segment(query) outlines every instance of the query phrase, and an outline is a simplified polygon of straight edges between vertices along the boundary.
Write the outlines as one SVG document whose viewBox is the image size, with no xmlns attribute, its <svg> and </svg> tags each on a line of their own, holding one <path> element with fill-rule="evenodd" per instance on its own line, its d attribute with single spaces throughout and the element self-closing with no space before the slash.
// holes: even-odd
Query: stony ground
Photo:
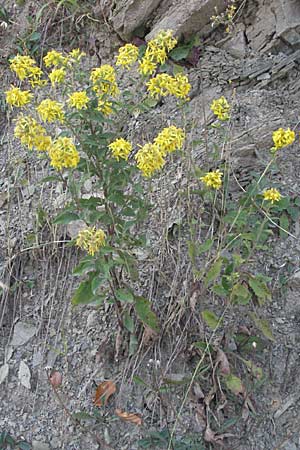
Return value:
<svg viewBox="0 0 300 450">
<path fill-rule="evenodd" d="M 147 225 L 147 236 L 151 246 L 138 255 L 143 295 L 150 299 L 161 318 L 169 318 L 160 337 L 138 334 L 138 346 L 133 356 L 128 356 L 128 336 L 120 334 L 113 311 L 109 305 L 99 309 L 92 306 L 72 308 L 70 298 L 78 279 L 70 275 L 80 256 L 75 249 L 66 245 L 73 230 L 52 226 L 51 217 L 67 200 L 62 187 L 49 183 L 45 186 L 40 182 L 49 172 L 48 164 L 21 149 L 12 137 L 12 115 L 3 109 L 0 124 L 2 128 L 0 162 L 0 280 L 3 284 L 0 314 L 0 432 L 6 431 L 17 440 L 27 440 L 33 450 L 71 450 L 161 448 L 150 442 L 139 447 L 138 442 L 151 432 L 171 428 L 182 403 L 184 394 L 198 358 L 190 349 L 192 343 L 210 336 L 196 314 L 190 312 L 190 294 L 191 270 L 186 252 L 185 232 L 187 207 L 180 194 L 188 184 L 187 160 L 176 155 L 163 174 L 153 183 L 151 196 L 156 205 Z M 263 339 L 261 350 L 252 356 L 264 374 L 262 382 L 251 386 L 251 407 L 245 412 L 240 399 L 228 398 L 224 412 L 211 406 L 210 419 L 221 424 L 216 433 L 225 435 L 218 443 L 202 438 L 208 422 L 203 412 L 203 389 L 208 396 L 209 380 L 204 378 L 203 385 L 195 384 L 183 408 L 176 435 L 181 444 L 174 448 L 195 450 L 218 448 L 248 450 L 300 450 L 300 274 L 300 224 L 295 222 L 287 239 L 272 238 L 266 253 L 257 255 L 256 267 L 272 278 L 272 300 L 263 313 L 270 321 L 276 341 L 271 344 Z M 195 162 L 199 165 L 205 160 L 205 150 L 200 141 L 206 120 L 211 121 L 209 106 L 211 99 L 219 95 L 234 96 L 234 124 L 232 134 L 231 164 L 242 186 L 247 186 L 254 171 L 260 170 L 267 158 L 272 131 L 280 126 L 299 129 L 299 49 L 284 45 L 278 49 L 278 41 L 269 40 L 267 53 L 258 49 L 254 25 L 253 10 L 245 8 L 235 35 L 229 40 L 220 30 L 207 37 L 197 63 L 186 68 L 195 90 L 184 120 L 191 130 L 188 144 Z M 95 23 L 92 39 L 83 27 L 77 30 L 83 50 L 89 50 L 92 65 L 99 64 L 99 58 L 107 60 L 120 41 L 104 23 Z M 300 190 L 299 140 L 279 157 L 275 181 L 281 182 L 283 193 L 298 197 Z M 126 124 L 132 137 L 156 132 L 158 114 L 162 123 L 181 123 L 182 117 L 173 104 L 163 103 L 153 112 L 139 115 Z M 3 81 L 6 87 L 11 82 L 5 59 L 15 49 L 10 42 L 15 29 L 22 17 L 35 8 L 29 1 L 23 8 L 7 4 L 14 10 L 15 23 L 2 32 Z M 114 380 L 118 391 L 106 408 L 93 408 L 95 387 L 104 380 Z M 115 408 L 140 414 L 144 420 L 141 427 L 121 421 L 114 414 Z M 64 378 L 57 396 L 49 383 L 51 368 L 59 371 Z M 51 46 L 61 38 L 61 29 L 51 27 L 44 34 Z M 85 194 L 92 194 L 92 186 L 86 183 Z M 245 27 L 248 38 L 241 41 Z M 199 305 L 206 300 L 193 297 Z M 82 413 L 97 415 L 91 419 Z"/>
</svg>

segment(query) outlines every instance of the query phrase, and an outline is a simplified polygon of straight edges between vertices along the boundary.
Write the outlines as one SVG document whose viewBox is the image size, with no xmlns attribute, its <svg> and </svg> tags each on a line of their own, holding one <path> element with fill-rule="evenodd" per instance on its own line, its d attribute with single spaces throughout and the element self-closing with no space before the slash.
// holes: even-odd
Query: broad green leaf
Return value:
<svg viewBox="0 0 300 450">
<path fill-rule="evenodd" d="M 90 280 L 88 281 L 83 281 L 77 289 L 72 299 L 72 304 L 74 305 L 83 304 L 87 304 L 92 302 L 96 299 L 92 291 L 91 286 L 91 282 Z"/>
<path fill-rule="evenodd" d="M 260 279 L 257 277 L 249 277 L 248 281 L 249 285 L 254 292 L 256 296 L 264 302 L 267 299 L 271 299 L 271 294 L 265 282 Z"/>
<path fill-rule="evenodd" d="M 157 316 L 155 314 L 151 309 L 151 304 L 149 301 L 142 297 L 136 297 L 135 300 L 135 310 L 137 315 L 143 323 L 149 327 L 153 330 L 157 332 L 159 331 L 159 328 Z"/>
<path fill-rule="evenodd" d="M 214 241 L 211 239 L 207 239 L 206 241 L 199 245 L 198 249 L 198 253 L 199 255 L 209 250 L 212 246 Z"/>
<path fill-rule="evenodd" d="M 204 310 L 201 314 L 203 319 L 208 326 L 213 329 L 216 329 L 218 325 L 219 321 L 219 319 L 212 311 L 208 310 Z"/>
<path fill-rule="evenodd" d="M 227 290 L 224 286 L 220 285 L 216 285 L 212 287 L 212 291 L 216 294 L 222 297 L 230 295 L 229 294 L 229 290 Z"/>
<path fill-rule="evenodd" d="M 187 58 L 190 52 L 192 46 L 191 44 L 187 44 L 187 45 L 178 46 L 169 53 L 169 55 L 172 59 L 176 61 L 180 61 Z"/>
<path fill-rule="evenodd" d="M 134 297 L 132 293 L 127 289 L 117 289 L 116 294 L 117 299 L 121 302 L 132 303 L 134 302 Z"/>
<path fill-rule="evenodd" d="M 250 312 L 249 314 L 252 319 L 257 327 L 259 328 L 266 338 L 272 341 L 275 341 L 270 325 L 266 319 L 262 319 L 258 318 L 256 314 Z"/>
<path fill-rule="evenodd" d="M 80 219 L 78 215 L 74 213 L 68 211 L 64 211 L 66 212 L 63 212 L 57 216 L 56 217 L 53 221 L 54 224 L 67 224 L 73 221 Z"/>
<path fill-rule="evenodd" d="M 244 284 L 238 283 L 233 286 L 231 294 L 231 298 L 234 303 L 245 305 L 245 304 L 249 303 L 250 299 L 251 299 L 251 295 L 248 289 Z"/>
<path fill-rule="evenodd" d="M 215 280 L 220 274 L 222 266 L 222 258 L 218 258 L 217 260 L 211 267 L 208 271 L 204 283 L 206 287 L 210 282 L 211 282 Z"/>
<path fill-rule="evenodd" d="M 83 261 L 78 264 L 73 270 L 73 275 L 75 276 L 79 276 L 87 273 L 95 268 L 95 261 L 91 260 L 87 260 L 89 261 Z"/>
<path fill-rule="evenodd" d="M 244 393 L 245 389 L 241 380 L 241 379 L 236 376 L 232 374 L 224 375 L 225 383 L 228 389 L 236 395 Z"/>
<path fill-rule="evenodd" d="M 43 178 L 40 182 L 40 183 L 53 182 L 58 182 L 56 181 L 61 182 L 62 180 L 58 176 L 52 175 L 54 176 L 48 176 Z"/>
</svg>

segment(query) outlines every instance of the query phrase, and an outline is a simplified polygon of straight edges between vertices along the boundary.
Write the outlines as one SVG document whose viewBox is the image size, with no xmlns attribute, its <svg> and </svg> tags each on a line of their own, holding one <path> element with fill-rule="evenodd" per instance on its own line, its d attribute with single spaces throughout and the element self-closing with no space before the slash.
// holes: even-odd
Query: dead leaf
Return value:
<svg viewBox="0 0 300 450">
<path fill-rule="evenodd" d="M 151 342 L 149 341 L 155 341 L 153 340 L 157 339 L 158 334 L 152 329 L 146 325 L 144 325 L 144 331 L 142 339 L 143 344 L 146 346 Z"/>
<path fill-rule="evenodd" d="M 49 380 L 50 382 L 53 387 L 56 388 L 62 384 L 62 374 L 60 372 L 56 371 L 55 371 L 50 375 Z"/>
<path fill-rule="evenodd" d="M 100 407 L 104 405 L 105 407 L 107 404 L 108 400 L 116 391 L 116 386 L 114 382 L 110 380 L 108 381 L 103 382 L 97 386 L 94 402 L 95 405 Z"/>
<path fill-rule="evenodd" d="M 218 349 L 217 353 L 216 364 L 220 364 L 220 367 L 221 373 L 226 375 L 230 374 L 230 367 L 228 359 L 225 353 L 220 349 Z"/>
<path fill-rule="evenodd" d="M 141 426 L 142 424 L 142 418 L 138 414 L 123 412 L 122 410 L 118 409 L 116 409 L 115 412 L 118 417 L 123 420 L 127 422 L 133 423 L 133 424 Z"/>
</svg>

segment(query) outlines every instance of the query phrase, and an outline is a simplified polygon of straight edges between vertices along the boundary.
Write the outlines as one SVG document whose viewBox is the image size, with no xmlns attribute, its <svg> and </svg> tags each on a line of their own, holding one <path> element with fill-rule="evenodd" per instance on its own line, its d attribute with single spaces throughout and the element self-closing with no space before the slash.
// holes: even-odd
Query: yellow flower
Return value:
<svg viewBox="0 0 300 450">
<path fill-rule="evenodd" d="M 20 80 L 23 80 L 29 76 L 31 70 L 36 64 L 35 60 L 28 56 L 24 55 L 18 55 L 11 59 L 9 60 L 10 64 L 10 69 L 15 72 Z"/>
<path fill-rule="evenodd" d="M 171 94 L 172 86 L 173 81 L 174 81 L 173 77 L 167 74 L 163 73 L 164 74 L 159 74 L 152 78 L 146 83 L 148 87 L 148 90 L 151 96 L 154 97 L 158 98 L 159 96 L 163 96 L 163 97 Z"/>
<path fill-rule="evenodd" d="M 274 188 L 272 188 L 265 190 L 263 193 L 264 200 L 270 201 L 272 205 L 275 202 L 279 201 L 281 198 L 282 197 L 278 190 Z"/>
<path fill-rule="evenodd" d="M 79 110 L 88 108 L 87 107 L 87 105 L 89 101 L 89 97 L 87 95 L 86 91 L 76 91 L 78 92 L 74 92 L 71 94 L 69 96 L 68 104 L 72 107 L 73 107 Z"/>
<path fill-rule="evenodd" d="M 44 135 L 37 135 L 34 139 L 33 144 L 37 151 L 48 151 L 50 148 L 52 144 L 52 140 L 50 136 Z"/>
<path fill-rule="evenodd" d="M 215 189 L 219 189 L 221 187 L 222 183 L 222 177 L 223 173 L 218 170 L 214 171 L 213 171 L 206 173 L 206 175 L 202 177 L 200 177 L 200 179 L 207 187 L 211 187 Z"/>
<path fill-rule="evenodd" d="M 139 67 L 138 70 L 141 74 L 145 76 L 153 74 L 155 72 L 156 68 L 157 67 L 155 63 L 148 59 L 144 57 L 139 63 Z"/>
<path fill-rule="evenodd" d="M 188 78 L 186 75 L 182 74 L 177 74 L 173 79 L 173 80 L 171 84 L 171 88 L 170 93 L 178 98 L 187 99 L 188 95 L 190 91 L 191 87 L 190 83 L 188 82 Z"/>
<path fill-rule="evenodd" d="M 73 50 L 69 52 L 68 61 L 73 62 L 79 62 L 82 57 L 86 56 L 86 53 L 81 51 L 81 50 L 77 48 L 78 49 L 73 49 Z"/>
<path fill-rule="evenodd" d="M 65 137 L 58 137 L 52 144 L 48 152 L 51 162 L 50 161 L 51 166 L 59 170 L 61 170 L 63 167 L 68 168 L 74 168 L 78 165 L 80 158 L 79 154 L 71 138 Z"/>
<path fill-rule="evenodd" d="M 116 96 L 120 93 L 116 81 L 116 76 L 115 71 L 113 67 L 107 64 L 103 65 L 103 66 L 93 69 L 91 73 L 90 79 L 93 84 L 93 89 L 99 97 L 100 96 L 107 95 Z"/>
<path fill-rule="evenodd" d="M 291 144 L 295 141 L 295 132 L 289 129 L 288 127 L 285 131 L 283 128 L 279 128 L 278 130 L 274 131 L 272 136 L 273 138 L 274 145 L 273 150 L 277 150 L 282 148 Z"/>
<path fill-rule="evenodd" d="M 161 152 L 156 144 L 147 143 L 139 150 L 135 156 L 135 160 L 137 161 L 137 167 L 142 171 L 142 175 L 148 178 L 152 176 L 154 172 L 161 169 L 165 165 L 165 161 Z"/>
<path fill-rule="evenodd" d="M 153 39 L 149 41 L 146 49 L 145 56 L 144 55 L 145 60 L 151 61 L 156 64 L 164 64 L 167 58 L 167 53 L 175 47 L 178 41 L 173 37 L 173 33 L 170 29 L 165 31 L 162 31 Z"/>
<path fill-rule="evenodd" d="M 17 87 L 13 87 L 9 90 L 5 92 L 6 96 L 6 102 L 11 105 L 14 106 L 18 107 L 22 107 L 29 103 L 32 99 L 33 98 L 33 94 L 28 91 L 23 91 Z"/>
<path fill-rule="evenodd" d="M 120 65 L 124 67 L 125 68 L 129 69 L 131 65 L 135 63 L 137 60 L 139 51 L 138 47 L 132 44 L 127 44 L 125 45 L 119 49 L 119 53 L 118 53 L 116 65 Z"/>
<path fill-rule="evenodd" d="M 185 135 L 184 131 L 180 128 L 176 128 L 175 126 L 171 126 L 163 129 L 154 140 L 154 144 L 158 146 L 161 153 L 164 157 L 168 153 L 172 152 L 178 149 L 182 148 Z"/>
<path fill-rule="evenodd" d="M 96 227 L 90 227 L 81 231 L 80 231 L 76 240 L 76 245 L 82 249 L 86 250 L 89 254 L 93 256 L 101 247 L 105 245 L 106 235 L 102 229 L 96 229 Z"/>
<path fill-rule="evenodd" d="M 127 160 L 129 155 L 132 150 L 132 147 L 131 143 L 122 138 L 118 138 L 108 146 L 110 150 L 111 150 L 114 157 L 118 160 L 121 158 Z"/>
<path fill-rule="evenodd" d="M 19 138 L 23 145 L 27 145 L 30 150 L 35 146 L 36 146 L 40 139 L 44 139 L 45 135 L 46 135 L 46 131 L 33 117 L 20 115 L 16 121 L 16 125 L 14 129 L 14 133 L 15 137 Z"/>
<path fill-rule="evenodd" d="M 49 77 L 50 81 L 51 79 L 51 84 L 54 85 L 57 83 L 59 84 L 60 83 L 64 82 L 66 76 L 66 72 L 65 68 L 60 68 L 58 69 L 54 69 L 50 72 Z"/>
<path fill-rule="evenodd" d="M 230 106 L 225 97 L 223 96 L 218 99 L 214 100 L 213 101 L 210 107 L 210 108 L 213 112 L 221 121 L 225 121 L 229 119 L 230 117 L 229 112 L 230 114 Z"/>
<path fill-rule="evenodd" d="M 48 122 L 50 123 L 56 121 L 63 122 L 64 120 L 64 113 L 62 107 L 62 106 L 59 102 L 48 99 L 44 99 L 39 105 L 36 109 L 37 109 L 39 115 L 44 122 Z"/>
<path fill-rule="evenodd" d="M 98 100 L 98 103 L 97 110 L 101 112 L 103 115 L 108 116 L 113 113 L 112 104 L 112 102 L 102 100 L 100 97 Z"/>
<path fill-rule="evenodd" d="M 39 86 L 43 86 L 47 84 L 47 80 L 41 78 L 43 74 L 43 71 L 38 67 L 33 66 L 29 71 L 28 76 L 28 80 L 32 87 Z"/>
<path fill-rule="evenodd" d="M 57 50 L 51 50 L 53 51 L 49 51 L 43 59 L 44 63 L 47 68 L 53 66 L 64 65 L 66 61 L 66 59 L 63 55 L 62 53 L 55 51 Z"/>
<path fill-rule="evenodd" d="M 152 40 L 156 45 L 161 46 L 166 48 L 168 52 L 172 50 L 177 44 L 177 39 L 173 37 L 173 31 L 171 30 L 161 30 L 156 37 Z"/>
</svg>

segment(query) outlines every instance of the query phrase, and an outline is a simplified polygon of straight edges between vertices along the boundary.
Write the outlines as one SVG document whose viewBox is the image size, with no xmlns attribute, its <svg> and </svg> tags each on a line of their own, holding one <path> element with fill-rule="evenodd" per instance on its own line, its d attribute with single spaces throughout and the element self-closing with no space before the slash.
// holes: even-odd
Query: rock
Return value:
<svg viewBox="0 0 300 450">
<path fill-rule="evenodd" d="M 48 444 L 41 442 L 37 440 L 33 440 L 32 443 L 32 450 L 50 450 L 50 446 Z"/>
<path fill-rule="evenodd" d="M 246 55 L 247 49 L 244 31 L 245 31 L 245 26 L 241 23 L 237 28 L 234 35 L 228 40 L 226 42 L 223 46 L 223 48 L 229 52 L 233 57 L 238 58 L 244 58 Z"/>
<path fill-rule="evenodd" d="M 21 384 L 28 389 L 31 389 L 30 378 L 31 380 L 31 375 L 30 370 L 26 363 L 23 361 L 21 361 L 20 364 L 18 373 L 18 377 L 20 381 Z"/>
<path fill-rule="evenodd" d="M 3 365 L 0 368 L 0 384 L 2 384 L 4 382 L 8 375 L 9 371 L 9 366 L 7 363 Z"/>
<path fill-rule="evenodd" d="M 23 345 L 29 341 L 35 334 L 37 332 L 37 328 L 27 323 L 23 322 L 18 322 L 15 326 L 13 335 L 11 343 L 12 346 L 19 346 Z"/>
<path fill-rule="evenodd" d="M 70 222 L 67 226 L 67 232 L 68 236 L 72 239 L 75 239 L 78 235 L 79 232 L 87 227 L 86 223 L 82 220 L 77 220 Z"/>
</svg>

